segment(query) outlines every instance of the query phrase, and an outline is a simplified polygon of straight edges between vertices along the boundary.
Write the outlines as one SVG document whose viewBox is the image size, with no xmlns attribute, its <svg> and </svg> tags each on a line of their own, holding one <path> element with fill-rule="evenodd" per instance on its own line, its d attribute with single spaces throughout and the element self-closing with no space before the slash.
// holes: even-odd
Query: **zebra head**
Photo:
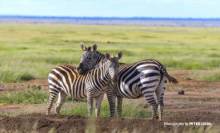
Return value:
<svg viewBox="0 0 220 133">
<path fill-rule="evenodd" d="M 101 60 L 102 59 L 106 56 L 97 51 L 97 45 L 95 44 L 91 47 L 87 47 L 82 44 L 81 47 L 81 48 L 83 51 L 80 61 L 80 63 L 78 67 L 77 68 L 78 72 L 81 74 L 83 74 L 88 71 L 94 68 L 98 65 Z"/>
<path fill-rule="evenodd" d="M 119 60 L 121 59 L 122 55 L 122 54 L 123 53 L 119 52 L 117 57 L 111 57 L 108 53 L 105 55 L 105 59 L 107 59 L 108 67 L 108 72 L 110 76 L 110 77 L 114 83 L 115 82 L 116 82 L 118 78 L 117 75 L 118 77 L 119 67 Z"/>
</svg>

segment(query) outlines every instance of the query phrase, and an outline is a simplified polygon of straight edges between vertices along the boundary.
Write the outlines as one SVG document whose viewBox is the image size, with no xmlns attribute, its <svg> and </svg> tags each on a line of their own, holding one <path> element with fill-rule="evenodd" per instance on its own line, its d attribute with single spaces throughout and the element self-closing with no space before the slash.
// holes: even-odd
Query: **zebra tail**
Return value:
<svg viewBox="0 0 220 133">
<path fill-rule="evenodd" d="M 151 60 L 154 62 L 157 62 L 155 63 L 160 65 L 160 71 L 162 75 L 166 76 L 169 82 L 176 84 L 178 83 L 178 80 L 172 76 L 168 74 L 168 73 L 165 66 L 163 65 L 159 62 L 155 60 Z M 162 78 L 161 79 L 162 81 Z M 160 80 L 160 82 L 161 82 L 161 81 Z"/>
<path fill-rule="evenodd" d="M 169 82 L 172 83 L 177 84 L 178 82 L 178 80 L 172 76 L 168 74 L 167 69 L 166 71 L 165 65 L 164 67 L 161 63 L 160 66 L 161 64 L 161 70 L 160 68 L 162 75 L 163 73 L 165 77 L 166 76 Z"/>
<path fill-rule="evenodd" d="M 178 80 L 172 76 L 167 73 L 167 75 L 166 75 L 168 79 L 169 82 L 176 84 L 178 83 Z"/>
</svg>

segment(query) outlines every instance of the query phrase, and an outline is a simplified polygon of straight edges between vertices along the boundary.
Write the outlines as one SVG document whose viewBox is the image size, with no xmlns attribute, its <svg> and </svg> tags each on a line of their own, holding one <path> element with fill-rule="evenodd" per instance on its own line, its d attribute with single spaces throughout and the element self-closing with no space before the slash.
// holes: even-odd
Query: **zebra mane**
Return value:
<svg viewBox="0 0 220 133">
<path fill-rule="evenodd" d="M 98 55 L 100 58 L 100 59 L 104 59 L 105 57 L 105 55 L 98 51 L 96 51 Z"/>
<path fill-rule="evenodd" d="M 109 59 L 105 58 L 105 55 L 103 59 L 102 57 L 101 59 L 97 65 L 92 69 L 91 69 L 87 72 L 85 73 L 89 73 L 97 70 L 98 69 L 99 69 L 105 66 L 106 64 L 107 62 L 108 64 L 108 60 Z"/>
<path fill-rule="evenodd" d="M 96 66 L 96 68 L 99 67 L 103 66 L 107 61 L 107 57 L 106 59 L 105 56 L 104 57 L 100 59 L 100 60 Z"/>
<path fill-rule="evenodd" d="M 105 55 L 102 53 L 98 51 L 96 51 L 98 55 L 99 58 L 96 63 L 98 63 L 93 67 L 95 68 L 99 67 L 101 65 L 103 65 L 99 63 L 102 63 L 103 59 L 105 59 Z M 125 66 L 129 64 L 126 63 L 119 63 L 120 66 Z"/>
<path fill-rule="evenodd" d="M 105 59 L 105 55 L 98 51 L 96 51 L 98 55 L 98 58 L 95 66 L 93 67 L 96 68 L 101 66 L 99 65 L 103 65 Z"/>
</svg>

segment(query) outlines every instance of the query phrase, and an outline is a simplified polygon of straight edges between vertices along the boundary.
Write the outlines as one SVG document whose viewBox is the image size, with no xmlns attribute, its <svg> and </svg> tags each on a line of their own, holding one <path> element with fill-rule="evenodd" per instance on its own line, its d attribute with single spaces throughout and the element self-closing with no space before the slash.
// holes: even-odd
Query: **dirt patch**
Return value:
<svg viewBox="0 0 220 133">
<path fill-rule="evenodd" d="M 193 127 L 187 127 L 187 128 L 183 126 L 178 128 L 169 126 L 164 126 L 164 123 L 145 119 L 130 119 L 126 118 L 120 119 L 103 118 L 93 119 L 89 119 L 84 117 L 76 116 L 57 116 L 55 115 L 47 116 L 40 114 L 34 114 L 30 115 L 22 115 L 14 117 L 0 117 L 0 126 L 1 132 L 7 131 L 8 132 L 41 132 L 39 133 L 55 132 L 59 133 L 61 132 L 82 133 L 86 132 L 90 133 L 94 132 L 95 133 L 109 133 L 107 132 L 117 133 L 123 132 L 130 133 L 143 133 L 150 132 L 148 133 L 161 131 L 164 132 L 171 132 L 176 131 L 191 130 L 189 129 Z M 208 130 L 208 128 L 204 126 L 202 130 Z"/>
<path fill-rule="evenodd" d="M 5 130 L 9 132 L 19 131 L 20 132 L 28 132 L 35 131 L 43 133 L 46 133 L 50 131 L 64 132 L 74 130 L 77 132 L 83 132 L 85 128 L 85 119 L 84 119 L 80 117 L 80 120 L 77 116 L 73 117 L 65 117 L 51 116 L 47 116 L 39 114 L 34 114 L 30 115 L 23 115 L 15 117 L 2 117 L 0 121 L 0 129 Z"/>
<path fill-rule="evenodd" d="M 23 132 L 37 131 L 38 132 L 45 133 L 50 131 L 63 132 L 74 132 L 78 133 L 89 132 L 101 132 L 118 131 L 118 132 L 123 131 L 133 132 L 135 128 L 142 129 L 146 131 L 146 126 L 143 125 L 149 125 L 147 121 L 142 120 L 138 120 L 116 119 L 108 119 L 110 118 L 102 119 L 89 119 L 84 117 L 76 116 L 57 116 L 55 115 L 47 116 L 39 114 L 33 114 L 31 115 L 25 115 L 14 117 L 2 117 L 0 121 L 0 127 L 1 129 L 5 129 L 7 131 L 12 131 L 12 132 L 17 130 Z M 127 126 L 130 125 L 132 126 Z"/>
<path fill-rule="evenodd" d="M 215 125 L 220 125 L 220 114 L 218 113 L 214 113 L 210 111 L 194 111 L 184 110 L 186 111 L 181 110 L 183 111 L 178 111 L 167 113 L 165 115 L 165 120 L 168 122 L 209 122 Z"/>
</svg>

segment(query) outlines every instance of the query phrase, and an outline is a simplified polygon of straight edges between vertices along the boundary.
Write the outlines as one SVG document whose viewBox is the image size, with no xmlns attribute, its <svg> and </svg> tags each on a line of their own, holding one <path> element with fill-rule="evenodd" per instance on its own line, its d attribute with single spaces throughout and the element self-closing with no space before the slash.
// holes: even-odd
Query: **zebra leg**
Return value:
<svg viewBox="0 0 220 133">
<path fill-rule="evenodd" d="M 89 95 L 91 94 L 87 94 L 87 101 L 88 115 L 89 117 L 92 116 L 93 106 L 93 100 L 92 96 Z"/>
<path fill-rule="evenodd" d="M 117 97 L 117 116 L 120 117 L 121 117 L 122 111 L 122 100 L 124 100 L 120 97 Z"/>
<path fill-rule="evenodd" d="M 156 89 L 155 93 L 157 98 L 158 103 L 159 103 L 157 112 L 159 113 L 158 119 L 160 120 L 161 116 L 160 118 L 161 113 L 160 100 L 160 95 L 161 91 L 160 88 L 161 90 L 160 86 Z"/>
<path fill-rule="evenodd" d="M 163 111 L 164 105 L 160 103 L 159 106 L 159 121 L 163 121 Z"/>
<path fill-rule="evenodd" d="M 158 103 L 156 94 L 153 90 L 153 92 L 151 91 L 147 92 L 149 91 L 144 91 L 146 92 L 143 92 L 144 97 L 147 102 L 151 105 L 152 109 L 152 117 L 153 121 L 154 119 L 158 119 Z"/>
<path fill-rule="evenodd" d="M 164 101 L 164 95 L 165 87 L 167 80 L 165 77 L 163 77 L 161 82 L 159 86 L 156 91 L 157 98 L 159 105 L 158 111 L 159 113 L 159 121 L 162 121 L 163 119 L 163 115 Z"/>
<path fill-rule="evenodd" d="M 96 117 L 99 117 L 100 113 L 101 104 L 104 96 L 104 94 L 102 94 L 94 99 L 96 99 L 96 107 L 95 111 Z"/>
<path fill-rule="evenodd" d="M 47 111 L 46 115 L 49 115 L 54 101 L 57 95 L 57 93 L 52 91 L 48 93 L 50 94 L 49 95 L 48 104 Z"/>
<path fill-rule="evenodd" d="M 159 97 L 158 101 L 159 99 L 159 121 L 163 121 L 163 115 L 164 101 L 164 93 L 165 87 L 161 87 L 160 89 L 161 91 Z"/>
<path fill-rule="evenodd" d="M 63 104 L 66 96 L 65 93 L 61 92 L 60 92 L 58 96 L 57 102 L 55 110 L 56 114 L 60 114 L 60 111 L 61 107 Z"/>
<path fill-rule="evenodd" d="M 109 107 L 110 111 L 110 117 L 115 117 L 115 94 L 114 96 L 113 91 L 110 86 L 109 88 L 108 86 L 107 93 L 107 97 L 109 105 L 110 109 Z"/>
<path fill-rule="evenodd" d="M 151 104 L 152 108 L 152 119 L 155 120 L 155 119 L 158 120 L 159 119 L 158 112 L 158 103 L 157 98 L 155 92 L 152 97 L 148 99 L 148 102 Z"/>
</svg>

